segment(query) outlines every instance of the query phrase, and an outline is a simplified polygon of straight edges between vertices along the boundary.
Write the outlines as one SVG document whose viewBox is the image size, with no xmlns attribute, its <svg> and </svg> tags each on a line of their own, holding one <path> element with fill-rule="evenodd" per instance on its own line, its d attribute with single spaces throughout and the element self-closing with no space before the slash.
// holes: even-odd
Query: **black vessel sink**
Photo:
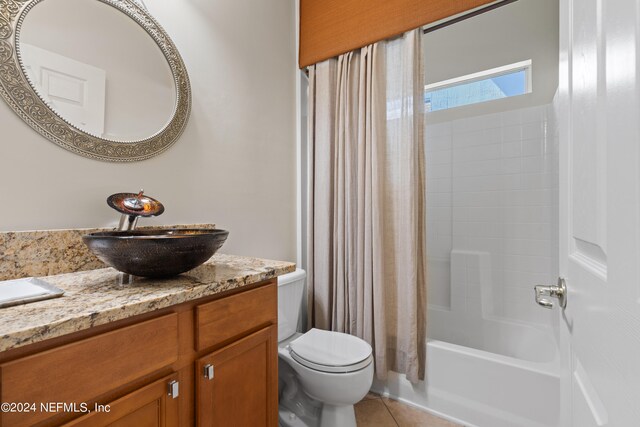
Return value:
<svg viewBox="0 0 640 427">
<path fill-rule="evenodd" d="M 224 243 L 228 237 L 229 231 L 215 229 L 146 229 L 142 230 L 101 232 L 93 233 L 83 236 L 83 241 L 100 260 L 119 271 L 138 276 L 147 277 L 165 277 L 177 275 L 190 270 L 200 265 L 209 259 Z"/>
</svg>

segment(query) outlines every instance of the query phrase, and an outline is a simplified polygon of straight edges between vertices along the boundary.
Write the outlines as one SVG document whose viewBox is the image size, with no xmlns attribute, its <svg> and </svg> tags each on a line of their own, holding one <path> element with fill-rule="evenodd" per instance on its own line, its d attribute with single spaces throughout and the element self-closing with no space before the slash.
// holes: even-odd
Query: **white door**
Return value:
<svg viewBox="0 0 640 427">
<path fill-rule="evenodd" d="M 65 119 L 87 132 L 97 136 L 103 136 L 105 118 L 106 72 L 101 69 L 64 56 L 26 43 L 21 43 L 20 48 L 23 61 L 27 72 L 32 82 L 37 88 L 38 93 L 42 96 L 53 109 Z"/>
<path fill-rule="evenodd" d="M 560 148 L 560 272 L 567 279 L 568 297 L 566 310 L 558 310 L 560 339 L 566 357 L 567 373 L 563 379 L 563 426 L 588 427 L 593 426 L 640 427 L 640 106 L 640 0 L 560 0 L 560 96 L 559 100 Z"/>
</svg>

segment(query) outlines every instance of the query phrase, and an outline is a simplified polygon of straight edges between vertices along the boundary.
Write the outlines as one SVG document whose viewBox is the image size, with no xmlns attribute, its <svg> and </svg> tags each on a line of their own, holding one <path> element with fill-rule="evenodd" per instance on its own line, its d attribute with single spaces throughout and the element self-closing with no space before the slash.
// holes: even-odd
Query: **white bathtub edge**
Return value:
<svg viewBox="0 0 640 427">
<path fill-rule="evenodd" d="M 439 340 L 433 340 L 429 339 L 427 344 L 434 347 L 451 350 L 467 356 L 480 358 L 485 361 L 501 363 L 511 367 L 526 370 L 538 374 L 556 377 L 560 376 L 559 356 L 557 354 L 553 361 L 549 362 L 537 362 L 518 359 L 513 357 L 495 353 L 491 353 L 485 350 L 481 350 Z"/>
<path fill-rule="evenodd" d="M 384 381 L 374 380 L 371 390 L 375 392 L 453 422 L 472 427 L 560 427 L 554 416 L 558 399 L 553 398 L 554 394 L 559 391 L 556 384 L 560 379 L 553 364 L 520 360 L 508 356 L 489 353 L 483 350 L 474 349 L 441 341 L 429 340 L 427 344 L 427 380 L 412 385 L 402 374 L 391 372 L 388 379 Z M 526 398 L 513 400 L 513 396 L 519 395 L 522 390 L 533 390 L 534 394 L 525 394 Z M 493 393 L 485 393 L 487 389 L 482 384 L 498 387 Z M 471 389 L 465 386 L 471 384 Z"/>
</svg>

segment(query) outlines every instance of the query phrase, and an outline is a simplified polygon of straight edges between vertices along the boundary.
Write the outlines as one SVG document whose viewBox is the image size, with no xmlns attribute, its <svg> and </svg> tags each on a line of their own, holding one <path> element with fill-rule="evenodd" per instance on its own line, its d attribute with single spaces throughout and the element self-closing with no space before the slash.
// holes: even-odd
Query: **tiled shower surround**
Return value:
<svg viewBox="0 0 640 427">
<path fill-rule="evenodd" d="M 480 318 L 499 318 L 548 325 L 551 320 L 550 311 L 535 305 L 533 297 L 533 285 L 542 283 L 553 284 L 557 279 L 557 257 L 558 138 L 552 118 L 552 106 L 548 105 L 427 125 L 425 139 L 427 155 L 427 201 L 429 309 L 450 311 L 473 322 Z M 448 341 L 456 342 L 454 332 Z"/>
</svg>

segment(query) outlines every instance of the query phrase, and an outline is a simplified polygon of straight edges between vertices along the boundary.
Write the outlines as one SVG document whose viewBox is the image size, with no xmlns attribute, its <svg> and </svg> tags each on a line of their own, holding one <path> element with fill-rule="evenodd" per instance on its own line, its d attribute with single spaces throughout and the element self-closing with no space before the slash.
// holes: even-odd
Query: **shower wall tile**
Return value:
<svg viewBox="0 0 640 427">
<path fill-rule="evenodd" d="M 429 255 L 427 278 L 429 284 L 428 289 L 428 298 L 430 306 L 435 306 L 446 309 L 450 309 L 451 305 L 451 287 L 450 283 L 452 282 L 450 264 L 450 249 L 447 257 L 439 258 Z"/>
<path fill-rule="evenodd" d="M 451 273 L 450 269 L 452 244 L 452 203 L 451 180 L 452 150 L 451 123 L 428 125 L 425 135 L 428 168 L 426 188 L 427 194 L 426 218 L 427 238 L 427 267 L 428 295 L 429 305 L 449 310 L 452 304 L 451 285 Z"/>
<path fill-rule="evenodd" d="M 442 123 L 434 124 L 430 124 L 426 127 L 425 132 L 425 136 L 431 139 L 442 136 L 450 139 L 452 126 L 452 122 L 444 122 Z M 426 145 L 428 149 L 431 143 Z"/>
<path fill-rule="evenodd" d="M 558 273 L 557 259 L 558 153 L 558 134 L 550 106 L 541 106 L 426 126 L 427 170 L 427 231 L 430 304 L 454 311 L 462 311 L 467 315 L 498 316 L 520 321 L 549 324 L 550 314 L 533 303 L 531 287 L 536 283 L 555 283 Z M 467 266 L 470 257 L 461 265 L 460 253 L 486 253 L 484 270 Z M 445 265 L 451 266 L 449 273 L 442 272 Z"/>
<path fill-rule="evenodd" d="M 452 249 L 451 239 L 450 236 L 441 236 L 436 234 L 427 239 L 427 250 L 428 256 L 437 259 L 447 259 Z"/>
<path fill-rule="evenodd" d="M 520 140 L 516 140 L 511 142 L 505 140 L 501 145 L 501 150 L 502 148 L 501 156 L 503 159 L 514 158 L 519 158 L 522 154 L 522 150 L 523 144 Z"/>
<path fill-rule="evenodd" d="M 426 189 L 427 193 L 436 193 L 440 192 L 451 193 L 452 183 L 451 176 L 446 178 L 435 178 L 427 181 Z"/>
<path fill-rule="evenodd" d="M 426 152 L 431 153 L 438 151 L 446 151 L 450 152 L 452 145 L 450 134 L 449 136 L 437 136 L 429 137 L 428 134 L 425 138 L 429 139 L 430 141 L 426 146 Z"/>
<path fill-rule="evenodd" d="M 429 151 L 429 163 L 431 166 L 438 165 L 450 165 L 452 161 L 452 151 L 449 149 L 444 149 L 440 150 L 433 150 Z"/>
</svg>

